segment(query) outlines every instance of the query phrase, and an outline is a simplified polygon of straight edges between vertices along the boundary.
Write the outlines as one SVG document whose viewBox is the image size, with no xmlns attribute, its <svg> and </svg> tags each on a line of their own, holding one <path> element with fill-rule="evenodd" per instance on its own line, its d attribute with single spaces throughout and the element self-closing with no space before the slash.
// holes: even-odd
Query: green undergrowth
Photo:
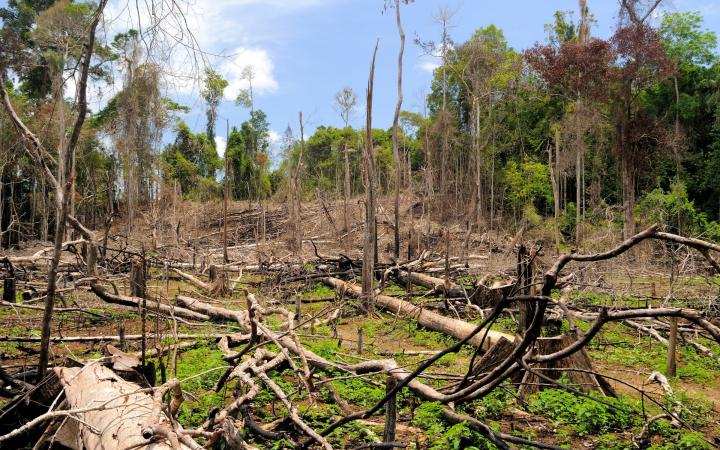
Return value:
<svg viewBox="0 0 720 450">
<path fill-rule="evenodd" d="M 438 402 L 425 402 L 415 409 L 412 424 L 422 429 L 427 439 L 425 448 L 429 450 L 445 450 L 449 449 L 456 450 L 490 450 L 497 448 L 481 435 L 470 427 L 467 422 L 456 424 L 450 424 L 444 419 L 442 411 L 447 407 Z M 498 429 L 498 424 L 490 422 L 490 426 Z"/>
<path fill-rule="evenodd" d="M 308 299 L 317 299 L 334 298 L 336 293 L 334 289 L 331 288 L 320 282 L 317 282 L 312 284 L 309 288 L 303 291 L 303 298 Z"/>
<path fill-rule="evenodd" d="M 623 326 L 615 324 L 607 324 L 599 336 L 594 339 L 588 347 L 591 355 L 595 360 L 604 361 L 615 367 L 622 367 L 643 368 L 649 371 L 658 371 L 664 374 L 667 363 L 667 348 L 648 336 L 639 336 Z M 677 378 L 683 380 L 706 384 L 712 384 L 717 383 L 718 364 L 711 359 L 698 353 L 694 347 L 681 345 L 678 348 L 678 361 Z M 713 345 L 712 349 L 717 350 L 719 346 Z M 584 324 L 580 329 L 588 327 Z"/>
<path fill-rule="evenodd" d="M 590 394 L 590 398 L 561 390 L 547 389 L 528 397 L 526 404 L 529 411 L 550 420 L 556 431 L 556 442 L 569 444 L 573 438 L 591 439 L 595 444 L 595 448 L 602 450 L 622 450 L 636 448 L 630 437 L 639 434 L 645 422 L 641 411 L 643 410 L 639 400 L 623 396 L 618 398 L 602 397 L 597 394 Z M 667 450 L 674 449 L 697 450 L 709 449 L 710 445 L 704 439 L 702 433 L 673 427 L 669 421 L 663 419 L 653 423 L 650 434 L 651 442 L 648 448 L 656 450 Z M 711 402 L 681 394 L 674 399 L 666 398 L 664 407 L 668 409 L 673 408 L 673 402 L 680 401 L 683 405 L 683 422 L 692 429 L 697 429 L 707 425 L 713 413 Z M 647 403 L 644 409 L 648 417 L 660 413 L 661 409 L 654 405 Z"/>
<path fill-rule="evenodd" d="M 569 392 L 551 389 L 546 389 L 531 396 L 527 402 L 530 412 L 550 418 L 557 425 L 571 425 L 576 433 L 580 436 L 625 430 L 637 424 L 638 417 L 632 401 L 624 398 L 617 399 L 606 397 L 598 398 L 599 401 L 584 397 L 575 395 Z"/>
<path fill-rule="evenodd" d="M 224 369 L 218 369 L 228 364 L 222 359 L 222 352 L 209 345 L 186 351 L 178 355 L 176 376 L 182 383 L 183 390 L 189 392 L 193 398 L 188 398 L 181 406 L 178 418 L 183 425 L 189 428 L 193 428 L 200 425 L 207 417 L 208 412 L 217 407 L 222 407 L 226 397 L 231 394 L 230 386 L 226 386 L 220 393 L 214 392 L 213 387 Z M 158 371 L 158 380 L 161 375 Z"/>
</svg>

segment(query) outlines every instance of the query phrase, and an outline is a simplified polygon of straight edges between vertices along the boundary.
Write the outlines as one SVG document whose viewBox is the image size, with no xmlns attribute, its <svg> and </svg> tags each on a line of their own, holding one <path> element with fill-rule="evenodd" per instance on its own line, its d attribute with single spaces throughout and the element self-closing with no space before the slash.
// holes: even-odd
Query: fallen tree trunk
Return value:
<svg viewBox="0 0 720 450">
<path fill-rule="evenodd" d="M 157 410 L 156 399 L 144 392 L 138 385 L 125 381 L 108 368 L 100 365 L 94 365 L 77 368 L 54 368 L 55 373 L 63 386 L 66 402 L 69 409 L 64 416 L 71 418 L 62 422 L 54 435 L 54 439 L 62 438 L 61 444 L 72 449 L 88 449 L 101 448 L 107 450 L 116 450 L 132 448 L 162 450 L 170 449 L 191 450 L 203 448 L 186 436 L 179 436 L 183 430 L 177 425 L 173 426 L 169 417 L 164 413 L 155 414 Z M 160 432 L 148 437 L 148 428 Z M 70 414 L 72 410 L 80 411 L 75 414 Z"/>
<path fill-rule="evenodd" d="M 467 294 L 463 288 L 455 283 L 448 280 L 448 282 L 442 279 L 416 272 L 410 272 L 402 270 L 397 270 L 397 278 L 404 284 L 410 283 L 422 286 L 434 292 L 444 293 L 448 297 L 457 297 L 464 298 Z"/>
<path fill-rule="evenodd" d="M 192 275 L 186 273 L 174 268 L 171 269 L 171 270 L 187 281 L 199 288 L 207 291 L 211 291 L 213 287 L 211 283 L 207 283 Z"/>
<path fill-rule="evenodd" d="M 158 302 L 139 298 L 112 294 L 108 292 L 96 283 L 92 283 L 91 289 L 99 298 L 108 303 L 117 304 L 127 306 L 142 307 L 144 303 L 147 310 L 161 313 L 169 316 L 173 316 L 196 321 L 209 321 L 209 316 L 180 307 L 163 304 Z"/>
<path fill-rule="evenodd" d="M 384 295 L 374 295 L 376 305 L 402 316 L 413 318 L 422 326 L 432 330 L 442 332 L 458 339 L 463 339 L 474 331 L 476 325 L 465 321 L 449 318 L 402 300 Z M 468 343 L 475 346 L 482 346 L 482 350 L 486 351 L 502 338 L 514 342 L 514 336 L 492 330 L 487 330 L 487 334 L 483 332 L 476 334 Z M 345 292 L 357 296 L 362 294 L 361 288 L 335 278 L 327 277 L 323 282 L 341 292 Z"/>
<path fill-rule="evenodd" d="M 144 335 L 138 334 L 133 335 L 117 336 L 118 335 L 98 336 L 64 336 L 66 337 L 57 336 L 49 338 L 51 342 L 105 342 L 127 340 L 142 340 Z M 205 335 L 199 334 L 182 334 L 172 335 L 168 334 L 162 335 L 149 334 L 145 335 L 145 339 L 153 339 L 171 336 L 180 340 L 213 339 L 219 339 L 228 336 L 226 332 L 225 334 L 209 334 Z M 34 336 L 0 336 L 0 342 L 22 342 L 35 343 L 40 342 L 41 338 Z"/>
</svg>

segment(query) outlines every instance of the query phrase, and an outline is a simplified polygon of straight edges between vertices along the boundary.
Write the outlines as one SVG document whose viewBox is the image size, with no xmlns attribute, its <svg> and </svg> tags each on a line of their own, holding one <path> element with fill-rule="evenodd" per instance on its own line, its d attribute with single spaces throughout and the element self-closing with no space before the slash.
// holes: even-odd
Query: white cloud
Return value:
<svg viewBox="0 0 720 450">
<path fill-rule="evenodd" d="M 225 99 L 234 100 L 242 89 L 246 89 L 250 86 L 248 80 L 243 78 L 243 72 L 246 67 L 252 67 L 254 76 L 252 81 L 253 91 L 254 95 L 260 95 L 268 93 L 275 93 L 278 89 L 278 83 L 273 74 L 274 64 L 266 50 L 259 48 L 239 48 L 235 50 L 234 55 L 221 64 L 219 72 L 228 80 L 229 84 L 225 92 Z"/>
<path fill-rule="evenodd" d="M 417 67 L 424 71 L 432 73 L 439 67 L 440 67 L 440 64 L 436 62 L 428 61 L 423 61 L 419 63 L 418 62 Z"/>
<path fill-rule="evenodd" d="M 224 157 L 224 156 L 226 149 L 227 144 L 225 138 L 222 136 L 215 136 L 214 140 L 215 140 L 216 147 L 218 154 L 221 158 Z"/>
<path fill-rule="evenodd" d="M 274 130 L 270 130 L 269 133 L 269 135 L 271 143 L 276 144 L 280 142 L 281 140 L 281 135 L 277 132 Z"/>
</svg>

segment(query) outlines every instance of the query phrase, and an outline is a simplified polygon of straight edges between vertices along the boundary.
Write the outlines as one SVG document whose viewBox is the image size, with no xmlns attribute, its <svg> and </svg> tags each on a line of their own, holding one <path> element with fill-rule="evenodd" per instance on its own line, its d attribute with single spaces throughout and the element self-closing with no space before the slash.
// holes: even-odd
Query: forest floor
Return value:
<svg viewBox="0 0 720 450">
<path fill-rule="evenodd" d="M 227 273 L 234 288 L 229 296 L 219 297 L 201 289 L 160 266 L 150 267 L 147 285 L 148 297 L 170 301 L 178 295 L 187 295 L 235 311 L 247 308 L 243 288 L 255 294 L 263 305 L 278 305 L 299 312 L 306 324 L 297 333 L 302 345 L 328 360 L 349 363 L 390 357 L 409 370 L 458 340 L 447 335 L 420 327 L 414 319 L 377 310 L 370 316 L 361 312 L 356 299 L 339 297 L 333 289 L 307 275 L 322 269 L 317 256 L 360 258 L 360 208 L 353 208 L 351 232 L 341 232 L 342 204 L 306 204 L 304 220 L 306 240 L 301 258 L 287 249 L 283 228 L 285 217 L 282 206 L 267 207 L 266 242 L 262 243 L 258 226 L 259 208 L 235 203 L 229 215 L 230 261 L 243 261 Z M 630 449 L 646 418 L 661 411 L 654 401 L 667 406 L 676 400 L 682 402 L 686 427 L 678 430 L 662 420 L 654 423 L 648 447 L 698 449 L 718 444 L 720 437 L 720 364 L 679 342 L 677 376 L 669 379 L 675 395 L 669 399 L 658 385 L 646 382 L 653 371 L 665 372 L 668 348 L 652 337 L 615 322 L 604 327 L 586 349 L 596 370 L 603 374 L 620 396 L 609 405 L 553 388 L 520 398 L 514 381 L 507 381 L 485 398 L 462 405 L 462 411 L 502 431 L 546 443 L 572 448 Z M 650 257 L 652 249 L 642 247 L 634 254 L 583 268 L 569 299 L 577 306 L 622 308 L 629 306 L 657 307 L 670 304 L 708 310 L 716 307 L 720 288 L 720 277 L 707 275 L 699 262 L 678 254 L 672 270 L 667 263 Z M 217 393 L 212 388 L 227 364 L 216 344 L 219 336 L 234 331 L 230 325 L 215 323 L 183 323 L 149 317 L 145 323 L 148 351 L 166 355 L 154 358 L 158 379 L 179 378 L 190 399 L 183 404 L 177 420 L 187 429 L 201 425 L 210 411 L 230 403 L 239 384 L 230 383 Z M 151 219 L 124 237 L 125 223 L 114 224 L 109 247 L 143 253 L 147 259 L 161 256 L 196 265 L 195 273 L 205 281 L 207 267 L 222 260 L 218 206 L 185 205 L 164 227 L 153 226 Z M 350 377 L 326 372 L 317 384 L 319 394 L 311 398 L 299 386 L 292 370 L 272 374 L 309 425 L 319 430 L 346 414 L 370 408 L 385 395 L 385 375 Z M 467 240 L 463 229 L 456 229 L 451 246 L 452 279 L 469 290 L 480 282 L 502 284 L 515 273 L 515 234 L 496 232 L 472 233 Z M 489 448 L 467 425 L 446 423 L 439 404 L 423 402 L 403 388 L 398 398 L 398 434 L 396 441 L 415 449 Z M 79 309 L 55 314 L 52 336 L 108 336 L 141 334 L 143 325 L 136 309 L 104 303 L 88 290 L 76 290 L 64 295 L 58 306 Z M 0 308 L 0 366 L 14 373 L 30 370 L 36 362 L 38 343 L 13 340 L 39 337 L 42 311 L 6 305 Z M 476 324 L 482 319 L 478 311 L 451 303 L 422 287 L 407 288 L 389 280 L 382 293 Z M 422 381 L 438 389 L 463 379 L 475 349 L 467 345 L 458 353 L 444 356 L 421 376 Z M 327 439 L 338 448 L 356 448 L 375 441 L 383 432 L 383 416 L 351 423 L 334 431 Z M 106 344 L 120 345 L 113 338 L 94 342 L 54 342 L 52 360 L 60 365 L 65 357 L 84 362 L 104 357 Z M 264 387 L 252 403 L 251 414 L 258 423 L 273 426 L 287 417 L 287 409 Z M 430 241 L 442 268 L 441 226 L 408 213 L 403 215 L 405 249 L 410 228 Z M 386 260 L 392 236 L 389 211 L 379 218 L 380 261 Z M 517 317 L 511 313 L 499 317 L 492 328 L 510 334 L 518 332 Z M 272 441 L 247 438 L 260 448 L 292 448 L 290 438 Z M 604 232 L 587 239 L 589 248 L 609 248 L 614 242 Z M 32 243 L 6 254 L 29 256 L 49 243 Z M 335 324 L 311 325 L 312 318 L 323 318 L 340 307 L 341 314 Z M 549 247 L 538 255 L 538 268 L 547 267 L 556 254 Z M 119 275 L 112 281 L 120 294 L 129 294 L 128 278 Z M 175 359 L 170 357 L 175 335 L 186 335 Z M 42 280 L 24 279 L 24 290 L 43 288 Z M 140 340 L 127 340 L 125 351 L 140 352 Z M 716 355 L 720 355 L 720 344 L 698 337 Z M 266 324 L 279 330 L 280 321 L 268 316 Z M 544 234 L 527 230 L 522 240 Z M 589 328 L 589 322 L 578 321 L 580 330 Z M 42 306 L 41 299 L 22 303 Z M 115 263 L 125 264 L 118 251 Z M 359 273 L 348 281 L 359 283 Z M 567 321 L 562 321 L 561 330 L 567 331 Z M 180 248 L 170 244 L 184 242 Z"/>
</svg>

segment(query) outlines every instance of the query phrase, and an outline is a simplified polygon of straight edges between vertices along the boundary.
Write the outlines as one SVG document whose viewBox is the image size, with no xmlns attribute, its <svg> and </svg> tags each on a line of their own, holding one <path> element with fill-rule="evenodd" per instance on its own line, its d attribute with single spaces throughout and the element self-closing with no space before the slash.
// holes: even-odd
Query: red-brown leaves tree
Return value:
<svg viewBox="0 0 720 450">
<path fill-rule="evenodd" d="M 617 30 L 611 41 L 617 60 L 612 74 L 611 111 L 615 119 L 616 135 L 616 150 L 619 157 L 623 190 L 624 234 L 627 238 L 635 232 L 634 218 L 635 192 L 638 172 L 654 151 L 658 149 L 664 133 L 659 130 L 655 121 L 644 113 L 637 93 L 655 83 L 671 76 L 675 68 L 666 55 L 659 34 L 652 28 L 643 24 L 633 24 Z"/>
<path fill-rule="evenodd" d="M 566 42 L 558 48 L 548 45 L 542 46 L 538 44 L 525 52 L 526 61 L 540 76 L 548 85 L 550 89 L 572 100 L 586 99 L 591 100 L 602 100 L 606 98 L 608 90 L 607 88 L 610 77 L 611 66 L 615 58 L 611 44 L 604 40 L 594 39 L 586 44 L 581 44 L 576 41 Z"/>
</svg>

